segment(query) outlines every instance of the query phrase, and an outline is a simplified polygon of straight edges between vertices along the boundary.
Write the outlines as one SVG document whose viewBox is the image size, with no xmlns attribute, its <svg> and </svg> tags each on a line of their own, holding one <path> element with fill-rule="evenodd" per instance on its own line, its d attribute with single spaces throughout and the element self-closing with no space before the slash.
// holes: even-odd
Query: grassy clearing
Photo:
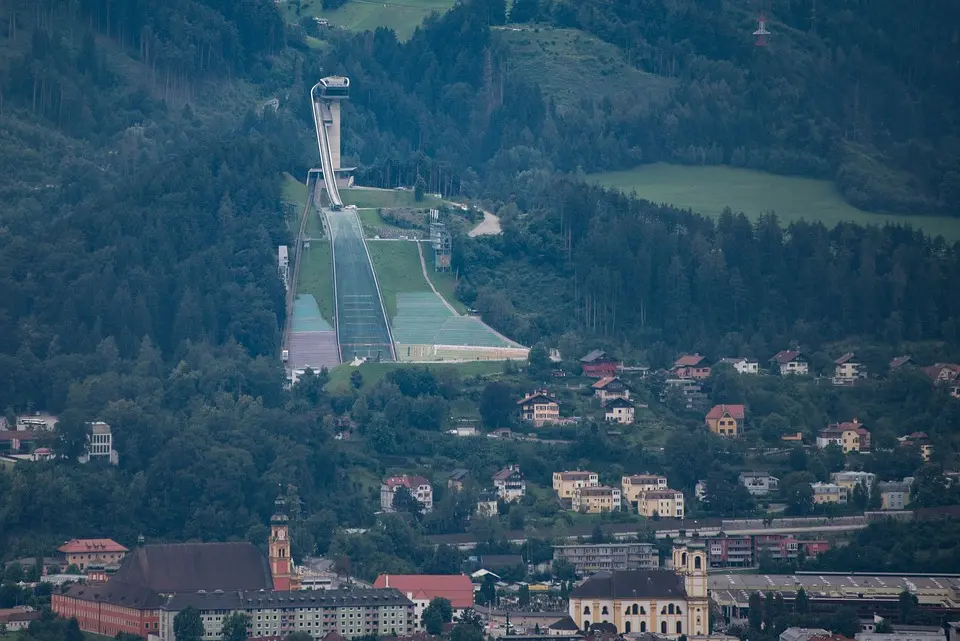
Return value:
<svg viewBox="0 0 960 641">
<path fill-rule="evenodd" d="M 282 187 L 283 199 L 285 202 L 296 203 L 302 208 L 306 202 L 308 193 L 306 184 L 300 182 L 289 173 L 283 172 Z"/>
<path fill-rule="evenodd" d="M 321 220 L 320 213 L 316 208 L 312 207 L 308 213 L 308 217 L 305 229 L 305 236 L 308 238 L 322 238 L 325 236 Z"/>
<path fill-rule="evenodd" d="M 552 97 L 560 107 L 576 105 L 585 97 L 609 96 L 613 101 L 646 105 L 666 97 L 674 83 L 669 79 L 638 70 L 626 61 L 618 47 L 578 30 L 526 25 L 508 26 L 496 30 L 510 50 L 511 73 L 522 81 L 539 83 L 545 98 Z"/>
<path fill-rule="evenodd" d="M 639 197 L 693 210 L 706 215 L 716 216 L 727 206 L 754 219 L 766 212 L 775 211 L 784 225 L 803 219 L 819 221 L 830 227 L 844 220 L 864 225 L 909 224 L 933 236 L 940 235 L 951 241 L 960 240 L 960 218 L 954 218 L 924 215 L 895 215 L 868 213 L 845 203 L 832 181 L 776 175 L 759 171 L 722 166 L 686 166 L 658 163 L 629 170 L 591 174 L 589 180 L 630 193 L 634 190 Z"/>
<path fill-rule="evenodd" d="M 377 208 L 358 208 L 357 213 L 362 224 L 377 227 L 388 226 L 380 215 Z"/>
<path fill-rule="evenodd" d="M 391 321 L 395 316 L 397 309 L 397 293 L 430 291 L 429 283 L 424 279 L 416 244 L 412 242 L 400 241 L 380 241 L 375 240 L 366 242 L 376 272 L 386 312 Z"/>
<path fill-rule="evenodd" d="M 332 325 L 336 324 L 333 282 L 332 254 L 329 242 L 313 240 L 310 244 L 309 250 L 305 248 L 301 262 L 297 291 L 302 294 L 311 294 L 316 298 L 320 312 L 324 319 Z"/>
<path fill-rule="evenodd" d="M 416 202 L 413 190 L 394 190 L 362 188 L 351 188 L 340 190 L 341 197 L 345 205 L 354 205 L 360 209 L 370 208 L 401 207 L 435 207 L 443 204 L 441 200 L 426 194 L 422 202 Z"/>
<path fill-rule="evenodd" d="M 364 377 L 364 386 L 372 385 L 379 381 L 389 372 L 402 367 L 425 367 L 436 373 L 444 370 L 457 372 L 461 377 L 476 376 L 489 376 L 503 373 L 503 363 L 494 361 L 477 362 L 426 364 L 400 363 L 396 362 L 364 363 L 357 368 L 346 365 L 340 365 L 330 371 L 330 379 L 327 386 L 328 391 L 344 390 L 350 387 L 350 374 L 358 369 Z"/>
<path fill-rule="evenodd" d="M 328 19 L 333 26 L 353 31 L 374 30 L 381 26 L 393 29 L 401 40 L 407 40 L 428 15 L 434 11 L 442 13 L 450 9 L 454 5 L 454 0 L 403 0 L 399 3 L 364 0 L 351 0 L 336 10 L 323 10 L 320 0 L 308 0 L 302 3 L 299 17 L 291 3 L 287 3 L 286 18 L 292 22 L 296 22 L 300 16 L 312 15 Z"/>
</svg>

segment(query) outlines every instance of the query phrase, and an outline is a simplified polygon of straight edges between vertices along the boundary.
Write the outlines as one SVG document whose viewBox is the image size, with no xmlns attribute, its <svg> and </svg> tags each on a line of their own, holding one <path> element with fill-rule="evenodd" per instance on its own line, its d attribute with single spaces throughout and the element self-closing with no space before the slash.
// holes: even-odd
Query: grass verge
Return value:
<svg viewBox="0 0 960 641">
<path fill-rule="evenodd" d="M 315 240 L 310 243 L 309 249 L 304 249 L 300 270 L 297 292 L 301 294 L 311 294 L 316 298 L 320 312 L 324 319 L 332 325 L 336 324 L 333 282 L 332 253 L 330 243 L 322 240 Z"/>
<path fill-rule="evenodd" d="M 384 207 L 435 207 L 443 204 L 441 200 L 429 195 L 424 195 L 423 201 L 417 202 L 413 191 L 361 188 L 340 189 L 341 197 L 345 205 L 354 205 L 359 209 L 374 209 Z"/>
<path fill-rule="evenodd" d="M 481 362 L 420 364 L 392 362 L 364 363 L 357 368 L 345 364 L 336 367 L 330 371 L 330 379 L 327 385 L 328 391 L 344 391 L 350 388 L 350 377 L 353 371 L 359 370 L 363 377 L 365 387 L 372 385 L 380 380 L 389 372 L 402 367 L 425 367 L 433 372 L 448 371 L 454 371 L 462 377 L 475 376 L 488 376 L 498 374 L 503 371 L 503 363 L 496 361 L 485 361 Z"/>
</svg>

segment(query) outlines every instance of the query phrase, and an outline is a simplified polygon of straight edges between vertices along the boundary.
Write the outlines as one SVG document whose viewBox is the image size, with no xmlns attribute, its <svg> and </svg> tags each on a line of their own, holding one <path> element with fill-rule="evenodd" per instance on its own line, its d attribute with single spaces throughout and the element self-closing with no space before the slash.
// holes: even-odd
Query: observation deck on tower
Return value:
<svg viewBox="0 0 960 641">
<path fill-rule="evenodd" d="M 341 101 L 349 99 L 350 89 L 350 79 L 343 76 L 330 76 L 322 79 L 315 85 L 311 91 L 314 112 L 319 126 L 324 126 L 328 140 L 333 171 L 338 189 L 352 186 L 353 182 L 352 173 L 355 167 L 341 167 Z M 323 174 L 322 168 L 310 169 L 310 173 Z M 318 187 L 324 183 L 321 179 L 317 183 Z"/>
</svg>

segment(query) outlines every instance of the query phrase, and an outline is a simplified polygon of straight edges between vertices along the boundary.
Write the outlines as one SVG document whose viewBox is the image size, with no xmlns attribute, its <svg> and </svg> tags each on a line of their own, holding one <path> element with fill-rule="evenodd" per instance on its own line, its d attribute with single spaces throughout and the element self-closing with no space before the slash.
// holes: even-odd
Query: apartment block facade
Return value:
<svg viewBox="0 0 960 641">
<path fill-rule="evenodd" d="M 590 514 L 596 514 L 608 512 L 619 511 L 622 505 L 620 488 L 605 486 L 597 486 L 595 487 L 585 487 L 576 489 L 572 498 L 571 505 L 573 510 Z"/>
<path fill-rule="evenodd" d="M 658 551 L 654 545 L 649 543 L 610 543 L 606 544 L 557 545 L 553 547 L 554 552 L 553 557 L 554 561 L 562 560 L 571 563 L 579 576 L 586 576 L 601 571 L 611 571 L 655 569 L 659 567 Z"/>
<path fill-rule="evenodd" d="M 241 613 L 250 618 L 249 637 L 285 637 L 294 632 L 304 632 L 317 639 L 333 631 L 348 639 L 370 636 L 404 636 L 414 633 L 414 603 L 396 589 L 353 589 L 343 590 L 252 592 L 226 592 L 179 594 L 171 598 L 160 610 L 159 623 L 159 636 L 162 641 L 175 641 L 173 621 L 177 614 L 190 606 L 198 610 L 204 627 L 202 641 L 217 641 L 222 638 L 223 621 L 232 614 Z"/>
</svg>

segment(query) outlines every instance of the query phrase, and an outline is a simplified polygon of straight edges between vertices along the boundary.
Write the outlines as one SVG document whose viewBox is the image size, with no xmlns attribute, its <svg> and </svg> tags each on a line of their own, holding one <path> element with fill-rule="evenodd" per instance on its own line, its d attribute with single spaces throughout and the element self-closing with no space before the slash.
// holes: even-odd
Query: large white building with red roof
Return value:
<svg viewBox="0 0 960 641">
<path fill-rule="evenodd" d="M 424 514 L 433 510 L 433 493 L 431 483 L 425 478 L 418 475 L 403 475 L 386 478 L 381 486 L 381 512 L 394 512 L 394 499 L 400 487 L 405 487 L 410 493 L 421 505 Z"/>
<path fill-rule="evenodd" d="M 465 610 L 474 606 L 474 590 L 470 577 L 463 575 L 413 575 L 383 574 L 378 576 L 373 585 L 374 588 L 389 588 L 396 589 L 414 603 L 414 625 L 416 630 L 422 629 L 422 614 L 433 598 L 443 598 L 450 601 L 455 619 Z"/>
<path fill-rule="evenodd" d="M 89 566 L 94 566 L 102 568 L 106 566 L 117 566 L 129 550 L 122 545 L 108 538 L 100 538 L 96 539 L 71 539 L 58 548 L 59 553 L 63 554 L 67 565 L 75 565 L 82 572 L 86 572 Z"/>
</svg>

